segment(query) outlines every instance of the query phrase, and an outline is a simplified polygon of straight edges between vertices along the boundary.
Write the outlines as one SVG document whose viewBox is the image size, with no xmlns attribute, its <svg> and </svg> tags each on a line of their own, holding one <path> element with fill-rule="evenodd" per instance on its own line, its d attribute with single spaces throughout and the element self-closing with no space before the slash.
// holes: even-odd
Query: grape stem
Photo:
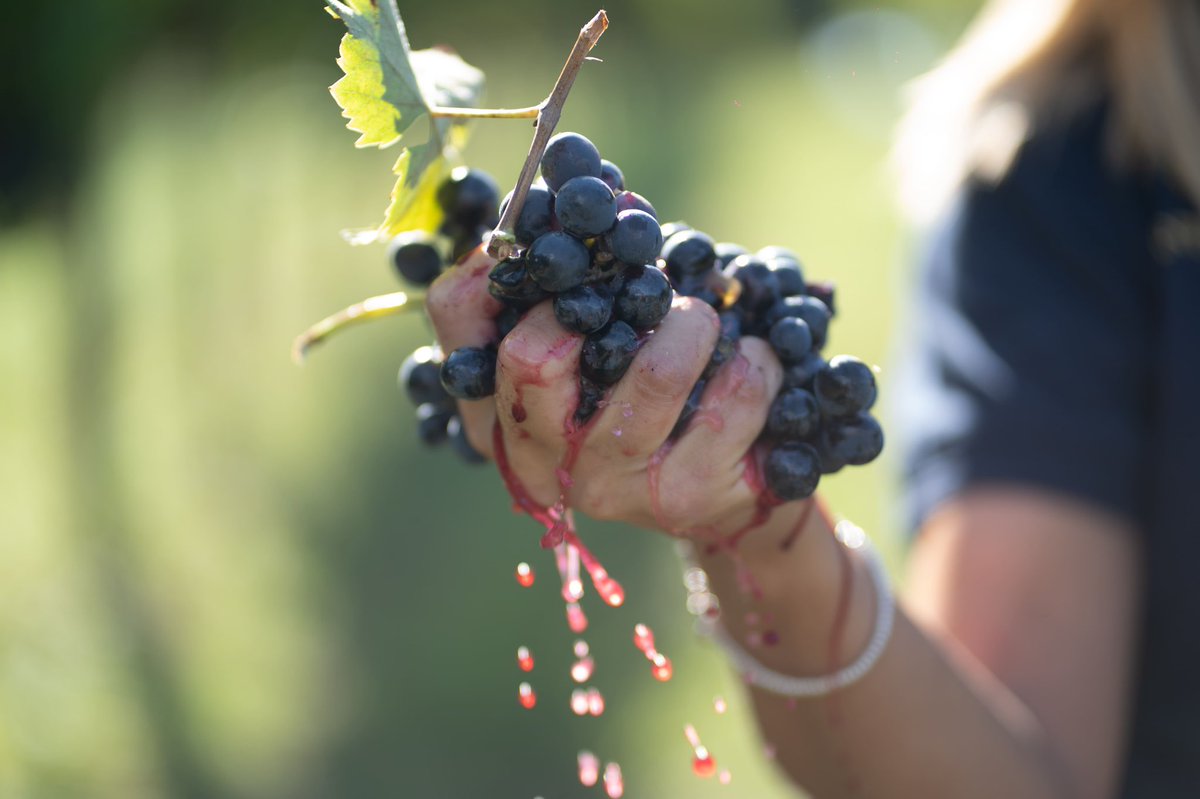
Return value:
<svg viewBox="0 0 1200 799">
<path fill-rule="evenodd" d="M 348 326 L 352 324 L 423 308 L 424 297 L 400 291 L 367 298 L 319 321 L 295 339 L 292 349 L 293 360 L 298 364 L 302 364 L 308 351 L 312 346 L 321 342 Z"/>
<path fill-rule="evenodd" d="M 544 106 L 539 105 L 516 109 L 486 109 L 432 106 L 429 110 L 430 115 L 435 118 L 476 119 L 484 118 L 493 119 L 536 119 Z"/>
<path fill-rule="evenodd" d="M 537 108 L 534 137 L 510 200 L 487 245 L 487 253 L 500 261 L 512 256 L 516 249 L 514 229 L 535 174 L 550 138 L 559 120 L 568 95 L 587 56 L 609 25 L 605 10 L 600 10 L 582 29 L 550 94 Z"/>
</svg>

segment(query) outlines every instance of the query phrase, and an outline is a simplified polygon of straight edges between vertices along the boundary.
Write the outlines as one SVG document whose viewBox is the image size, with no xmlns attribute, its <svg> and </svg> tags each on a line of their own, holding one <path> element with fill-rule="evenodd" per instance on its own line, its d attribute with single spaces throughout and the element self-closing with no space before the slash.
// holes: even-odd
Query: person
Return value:
<svg viewBox="0 0 1200 799">
<path fill-rule="evenodd" d="M 589 515 L 669 531 L 705 530 L 694 551 L 721 603 L 719 640 L 745 641 L 767 617 L 779 635 L 772 645 L 730 650 L 746 672 L 759 726 L 785 772 L 815 797 L 1171 797 L 1200 795 L 1200 684 L 1192 677 L 1200 668 L 1200 583 L 1191 576 L 1200 541 L 1195 501 L 1200 447 L 1200 221 L 1200 7 L 1192 0 L 997 0 L 989 4 L 964 40 L 922 84 L 899 146 L 914 206 L 936 221 L 917 294 L 911 362 L 892 421 L 904 439 L 914 526 L 905 599 L 895 611 L 867 557 L 838 543 L 827 514 L 812 511 L 814 500 L 786 503 L 740 540 L 737 559 L 705 543 L 742 530 L 758 509 L 745 464 L 781 382 L 781 369 L 765 342 L 748 337 L 707 386 L 705 401 L 722 423 L 693 422 L 669 450 L 661 450 L 718 337 L 717 317 L 704 302 L 681 297 L 599 413 L 595 431 L 623 428 L 623 436 L 589 434 L 573 468 L 569 502 Z M 460 404 L 469 439 L 484 454 L 502 442 L 511 468 L 537 503 L 554 504 L 567 417 L 576 401 L 580 340 L 564 332 L 546 303 L 533 309 L 500 344 L 495 398 Z M 484 264 L 467 262 L 435 283 L 426 301 L 443 349 L 485 344 L 496 336 Z M 820 700 L 788 698 L 771 686 L 861 665 L 868 650 L 872 661 Z"/>
</svg>

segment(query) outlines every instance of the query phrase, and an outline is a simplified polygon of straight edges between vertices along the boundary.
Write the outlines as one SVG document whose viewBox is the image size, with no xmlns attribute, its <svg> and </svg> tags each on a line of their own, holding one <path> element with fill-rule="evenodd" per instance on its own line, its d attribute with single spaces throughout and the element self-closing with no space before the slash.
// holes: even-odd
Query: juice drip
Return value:
<svg viewBox="0 0 1200 799">
<path fill-rule="evenodd" d="M 586 570 L 597 592 L 606 603 L 613 607 L 618 607 L 622 605 L 625 597 L 623 588 L 620 583 L 611 577 L 596 557 L 581 541 L 573 530 L 569 530 L 565 532 L 565 542 L 576 549 L 583 566 Z"/>
<path fill-rule="evenodd" d="M 524 672 L 531 672 L 534 667 L 534 660 L 532 655 L 527 647 L 522 646 L 517 649 L 517 660 L 519 668 Z"/>
<path fill-rule="evenodd" d="M 522 562 L 517 565 L 515 572 L 515 577 L 519 585 L 526 588 L 531 587 L 535 581 L 535 573 L 528 563 Z"/>
<path fill-rule="evenodd" d="M 536 706 L 537 700 L 536 693 L 528 682 L 523 682 L 519 685 L 518 696 L 520 705 L 527 710 L 531 710 Z"/>
<path fill-rule="evenodd" d="M 576 661 L 572 666 L 570 674 L 574 682 L 582 684 L 590 680 L 594 672 L 594 659 L 588 655 Z"/>
<path fill-rule="evenodd" d="M 579 604 L 575 603 L 569 603 L 566 607 L 566 611 L 568 626 L 573 633 L 578 634 L 585 632 L 588 627 L 588 619 Z"/>
<path fill-rule="evenodd" d="M 584 787 L 592 787 L 596 785 L 599 779 L 599 774 L 600 764 L 598 758 L 593 754 L 585 750 L 578 753 L 578 774 L 580 782 Z"/>
<path fill-rule="evenodd" d="M 604 697 L 598 689 L 594 687 L 587 688 L 587 708 L 590 715 L 596 717 L 600 716 L 604 713 L 606 705 Z"/>
<path fill-rule="evenodd" d="M 615 762 L 611 762 L 606 765 L 603 776 L 606 795 L 611 799 L 620 799 L 624 793 L 624 785 L 623 776 L 619 765 Z"/>
<path fill-rule="evenodd" d="M 661 682 L 669 681 L 673 675 L 673 666 L 669 658 L 657 651 L 652 630 L 646 624 L 635 624 L 633 640 L 635 646 L 647 659 L 651 664 L 651 672 L 655 679 Z"/>
<path fill-rule="evenodd" d="M 664 520 L 664 516 L 662 512 L 660 488 L 660 476 L 663 463 L 674 447 L 674 441 L 668 439 L 652 454 L 647 464 L 647 476 L 652 514 L 656 524 L 665 531 L 673 532 Z"/>
<path fill-rule="evenodd" d="M 716 762 L 707 749 L 701 742 L 697 732 L 691 724 L 685 726 L 684 733 L 693 751 L 692 769 L 696 776 L 707 779 L 713 776 L 717 770 Z"/>
</svg>

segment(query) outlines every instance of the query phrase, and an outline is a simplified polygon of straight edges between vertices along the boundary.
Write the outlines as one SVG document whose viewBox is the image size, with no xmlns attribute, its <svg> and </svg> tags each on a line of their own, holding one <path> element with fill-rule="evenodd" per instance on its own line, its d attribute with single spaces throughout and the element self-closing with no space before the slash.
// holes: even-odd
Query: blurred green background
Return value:
<svg viewBox="0 0 1200 799">
<path fill-rule="evenodd" d="M 794 796 L 771 769 L 723 659 L 690 634 L 678 562 L 667 539 L 584 520 L 583 533 L 628 589 L 627 607 L 608 611 L 588 597 L 597 684 L 609 698 L 604 717 L 580 719 L 568 713 L 570 644 L 548 557 L 530 520 L 512 515 L 496 474 L 416 447 L 411 409 L 395 389 L 395 368 L 430 332 L 417 317 L 381 321 L 335 341 L 298 368 L 287 357 L 292 336 L 329 311 L 394 286 L 380 249 L 346 247 L 338 231 L 376 223 L 387 201 L 392 153 L 356 151 L 326 87 L 335 80 L 339 29 L 317 2 L 215 4 L 166 0 L 81 0 L 28 4 L 0 28 L 0 671 L 0 798 L 564 797 L 594 795 L 575 781 L 575 753 L 583 747 L 624 766 L 628 797 Z M 857 353 L 887 369 L 905 279 L 905 250 L 884 161 L 903 83 L 932 63 L 963 26 L 976 4 L 943 0 L 895 2 L 622 0 L 608 5 L 612 26 L 578 82 L 560 128 L 584 131 L 662 213 L 747 245 L 785 244 L 803 254 L 810 275 L 839 282 L 841 312 L 831 350 Z M 578 29 L 596 6 L 545 0 L 400 1 L 415 47 L 448 42 L 489 75 L 489 105 L 528 105 L 547 92 Z M 887 460 L 827 481 L 832 506 L 875 532 L 898 563 L 896 493 Z M 527 122 L 477 123 L 467 158 L 511 185 L 530 140 Z M 655 683 L 628 638 L 635 621 L 650 622 L 677 668 L 671 684 Z M 694 723 L 733 783 L 701 782 L 691 775 L 682 724 Z M 540 705 L 530 713 L 517 708 L 515 648 L 532 647 Z M 511 577 L 516 562 L 530 560 L 541 578 L 526 592 Z M 719 717 L 711 707 L 714 695 L 727 696 L 732 712 Z"/>
</svg>

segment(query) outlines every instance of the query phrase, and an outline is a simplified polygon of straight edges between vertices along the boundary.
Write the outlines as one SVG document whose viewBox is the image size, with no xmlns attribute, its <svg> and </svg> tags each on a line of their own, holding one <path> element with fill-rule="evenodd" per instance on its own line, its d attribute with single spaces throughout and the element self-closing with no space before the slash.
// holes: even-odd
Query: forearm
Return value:
<svg viewBox="0 0 1200 799">
<path fill-rule="evenodd" d="M 897 610 L 893 635 L 882 657 L 861 681 L 821 699 L 791 700 L 762 690 L 750 689 L 762 733 L 781 765 L 797 782 L 817 796 L 920 797 L 1050 797 L 1068 794 L 1062 774 L 1030 713 L 1004 688 L 916 627 L 901 610 Z M 787 550 L 779 546 L 803 515 L 803 505 L 781 507 L 767 527 L 749 536 L 737 554 L 758 590 L 747 592 L 744 577 L 740 585 L 735 562 L 727 553 L 702 553 L 699 560 L 721 602 L 723 626 L 736 641 L 758 643 L 747 648 L 765 668 L 802 677 L 828 674 L 852 662 L 864 650 L 875 623 L 877 597 L 864 562 L 838 545 L 822 512 L 810 513 L 801 533 Z"/>
</svg>

